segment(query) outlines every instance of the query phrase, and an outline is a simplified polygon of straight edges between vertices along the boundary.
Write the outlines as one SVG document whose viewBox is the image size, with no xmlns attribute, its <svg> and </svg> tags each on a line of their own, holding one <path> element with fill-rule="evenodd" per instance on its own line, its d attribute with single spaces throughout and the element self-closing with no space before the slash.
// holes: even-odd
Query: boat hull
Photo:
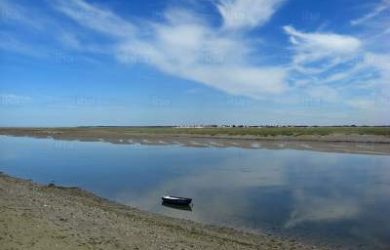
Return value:
<svg viewBox="0 0 390 250">
<path fill-rule="evenodd" d="M 190 198 L 179 197 L 171 196 L 163 196 L 162 199 L 163 203 L 177 205 L 184 205 L 182 206 L 189 205 L 192 201 L 192 199 Z"/>
</svg>

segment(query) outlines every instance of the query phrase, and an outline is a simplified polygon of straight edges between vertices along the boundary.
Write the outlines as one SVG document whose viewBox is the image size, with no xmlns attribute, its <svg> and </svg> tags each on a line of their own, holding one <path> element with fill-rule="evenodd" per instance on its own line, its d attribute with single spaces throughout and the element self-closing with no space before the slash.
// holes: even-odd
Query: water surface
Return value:
<svg viewBox="0 0 390 250">
<path fill-rule="evenodd" d="M 362 249 L 388 249 L 390 245 L 390 167 L 390 156 L 331 153 L 286 149 L 282 150 L 229 148 L 213 148 L 182 147 L 177 145 L 154 146 L 150 145 L 122 145 L 99 142 L 82 142 L 0 136 L 0 170 L 10 175 L 29 179 L 45 184 L 53 182 L 59 185 L 80 187 L 103 197 L 153 212 L 188 219 L 210 224 L 223 225 L 248 230 L 270 232 L 313 242 L 325 242 L 334 246 L 349 246 Z M 193 197 L 194 203 L 191 211 L 162 206 L 160 197 L 164 194 L 169 194 Z"/>
</svg>

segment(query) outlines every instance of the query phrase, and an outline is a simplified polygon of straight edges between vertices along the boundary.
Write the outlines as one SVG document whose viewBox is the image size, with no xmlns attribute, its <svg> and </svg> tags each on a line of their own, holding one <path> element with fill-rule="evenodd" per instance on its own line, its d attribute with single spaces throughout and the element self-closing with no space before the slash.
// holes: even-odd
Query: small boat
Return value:
<svg viewBox="0 0 390 250">
<path fill-rule="evenodd" d="M 163 196 L 162 199 L 163 202 L 168 204 L 183 205 L 189 205 L 192 201 L 192 199 L 190 198 L 181 197 L 166 195 L 167 196 Z"/>
</svg>

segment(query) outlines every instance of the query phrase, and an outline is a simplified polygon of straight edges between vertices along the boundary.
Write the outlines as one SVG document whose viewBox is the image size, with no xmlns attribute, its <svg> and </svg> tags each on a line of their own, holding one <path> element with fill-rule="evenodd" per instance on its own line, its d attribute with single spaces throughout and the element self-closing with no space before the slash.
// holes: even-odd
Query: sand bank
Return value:
<svg viewBox="0 0 390 250">
<path fill-rule="evenodd" d="M 302 243 L 289 239 L 285 239 L 267 234 L 252 234 L 225 228 L 204 225 L 193 222 L 152 214 L 106 200 L 78 188 L 67 188 L 55 186 L 42 186 L 29 181 L 19 179 L 0 174 L 0 246 L 4 249 L 132 249 L 326 249 Z"/>
</svg>

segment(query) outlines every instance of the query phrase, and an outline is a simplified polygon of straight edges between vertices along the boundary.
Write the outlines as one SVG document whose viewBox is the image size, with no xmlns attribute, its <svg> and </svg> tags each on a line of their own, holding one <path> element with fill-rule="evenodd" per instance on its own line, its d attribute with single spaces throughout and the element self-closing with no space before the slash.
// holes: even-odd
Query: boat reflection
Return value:
<svg viewBox="0 0 390 250">
<path fill-rule="evenodd" d="M 188 211 L 192 211 L 192 205 L 177 205 L 164 202 L 162 202 L 162 206 L 174 209 Z"/>
</svg>

